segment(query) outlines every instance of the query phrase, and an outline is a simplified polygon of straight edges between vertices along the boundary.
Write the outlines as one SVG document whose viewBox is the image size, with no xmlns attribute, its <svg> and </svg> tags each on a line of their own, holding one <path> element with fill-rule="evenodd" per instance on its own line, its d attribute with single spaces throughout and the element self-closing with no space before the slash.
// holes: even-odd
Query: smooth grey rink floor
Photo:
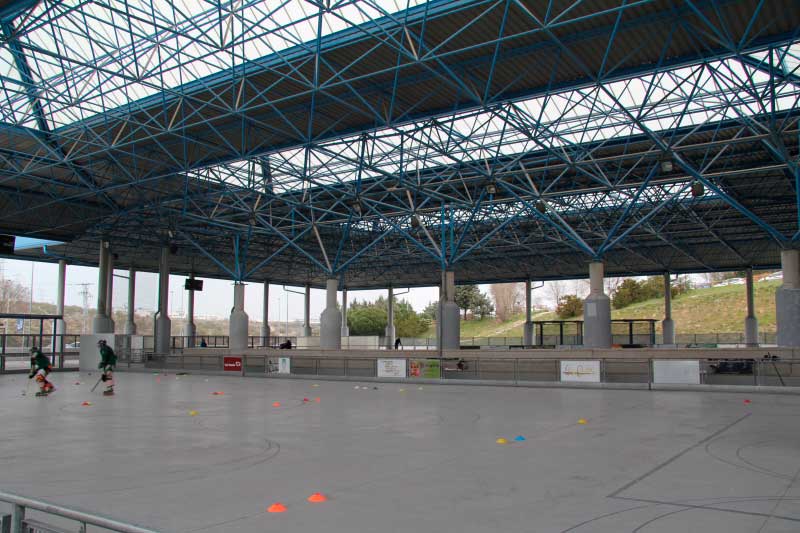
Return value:
<svg viewBox="0 0 800 533">
<path fill-rule="evenodd" d="M 107 398 L 89 391 L 98 375 L 53 374 L 59 390 L 47 399 L 21 395 L 28 376 L 0 376 L 0 489 L 89 510 L 164 531 L 329 533 L 394 532 L 800 532 L 800 397 L 753 394 L 513 388 L 372 383 L 118 373 L 117 396 Z M 330 501 L 313 505 L 305 500 L 314 492 L 323 492 Z M 285 514 L 268 514 L 265 509 L 276 501 L 287 505 Z M 495 443 L 502 436 L 510 443 Z"/>
</svg>

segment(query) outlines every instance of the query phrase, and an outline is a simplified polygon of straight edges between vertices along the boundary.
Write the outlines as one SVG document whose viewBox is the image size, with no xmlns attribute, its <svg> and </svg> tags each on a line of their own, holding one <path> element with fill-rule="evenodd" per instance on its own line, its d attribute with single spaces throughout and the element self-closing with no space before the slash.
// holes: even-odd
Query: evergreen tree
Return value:
<svg viewBox="0 0 800 533">
<path fill-rule="evenodd" d="M 455 293 L 455 302 L 464 313 L 464 320 L 467 320 L 467 312 L 474 309 L 480 301 L 481 294 L 477 285 L 467 285 L 463 286 L 457 286 Z"/>
</svg>

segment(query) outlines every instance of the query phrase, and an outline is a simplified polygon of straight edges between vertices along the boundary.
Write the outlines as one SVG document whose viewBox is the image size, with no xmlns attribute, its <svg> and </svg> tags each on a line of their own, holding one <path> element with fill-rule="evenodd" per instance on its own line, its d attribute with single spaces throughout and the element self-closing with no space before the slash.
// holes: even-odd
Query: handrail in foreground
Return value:
<svg viewBox="0 0 800 533">
<path fill-rule="evenodd" d="M 13 513 L 11 533 L 22 533 L 26 507 L 27 508 L 79 522 L 84 526 L 84 532 L 86 524 L 121 533 L 161 533 L 157 531 L 125 523 L 109 518 L 71 509 L 58 505 L 34 499 L 11 493 L 0 492 L 0 502 L 10 503 L 13 507 Z"/>
</svg>

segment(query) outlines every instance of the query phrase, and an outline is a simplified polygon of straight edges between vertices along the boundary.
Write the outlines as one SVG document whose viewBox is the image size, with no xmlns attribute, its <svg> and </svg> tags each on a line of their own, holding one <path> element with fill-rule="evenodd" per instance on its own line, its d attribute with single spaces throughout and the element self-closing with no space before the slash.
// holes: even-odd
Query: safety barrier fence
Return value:
<svg viewBox="0 0 800 533">
<path fill-rule="evenodd" d="M 60 335 L 0 334 L 0 355 L 27 354 L 31 346 L 39 346 L 45 354 L 51 355 L 55 353 L 76 354 L 80 351 L 80 334 Z M 534 322 L 534 347 L 577 346 L 582 344 L 582 322 L 577 321 Z M 633 321 L 623 320 L 612 322 L 612 343 L 624 346 L 649 346 L 663 344 L 663 336 L 655 331 L 655 321 Z M 695 334 L 676 334 L 675 343 L 679 345 L 699 346 L 730 345 L 745 345 L 744 333 L 699 333 Z M 520 336 L 496 336 L 492 337 L 461 337 L 461 346 L 468 349 L 476 347 L 499 348 L 524 348 L 524 338 Z M 298 337 L 271 336 L 266 339 L 260 336 L 249 336 L 247 346 L 252 349 L 267 347 L 276 348 L 286 341 L 290 341 L 295 350 L 298 346 Z M 434 337 L 400 337 L 403 349 L 417 349 L 421 350 L 436 349 L 438 340 Z M 195 335 L 193 347 L 200 347 L 203 343 L 210 348 L 229 348 L 229 337 L 224 335 Z M 171 336 L 171 347 L 174 351 L 191 347 L 191 338 L 186 336 Z M 760 332 L 758 338 L 759 345 L 772 345 L 776 344 L 776 334 L 772 332 Z M 153 351 L 154 345 L 152 336 L 143 336 L 143 350 Z M 382 347 L 394 345 L 394 340 L 380 337 L 376 345 Z"/>
<path fill-rule="evenodd" d="M 67 527 L 54 523 L 54 517 L 56 522 L 77 522 L 79 533 L 86 533 L 89 525 L 94 526 L 102 530 L 123 533 L 158 533 L 157 531 L 126 523 L 106 517 L 65 507 L 40 500 L 0 491 L 0 502 L 6 503 L 12 507 L 12 514 L 0 516 L 0 532 L 5 533 L 74 533 L 76 529 Z M 34 519 L 27 516 L 29 510 L 36 511 L 44 515 L 44 519 Z"/>
<path fill-rule="evenodd" d="M 583 321 L 577 320 L 567 321 L 534 321 L 534 331 L 533 346 L 554 346 L 558 345 L 573 346 L 583 344 Z M 652 346 L 658 342 L 656 331 L 656 320 L 648 319 L 621 319 L 612 321 L 612 343 L 623 345 Z M 200 347 L 204 341 L 206 348 L 229 348 L 229 337 L 222 335 L 198 335 L 193 336 L 171 336 L 171 349 L 176 350 L 192 347 Z M 504 336 L 502 337 L 462 337 L 461 346 L 467 348 L 480 346 L 523 347 L 524 339 L 518 336 Z M 297 337 L 293 336 L 285 337 L 273 336 L 266 338 L 259 336 L 248 336 L 248 348 L 271 347 L 275 348 L 288 339 L 294 348 L 298 346 Z M 416 338 L 400 337 L 403 348 L 431 349 L 436 347 L 437 341 L 436 337 Z M 387 339 L 381 336 L 375 347 L 393 346 L 395 339 Z M 154 345 L 152 336 L 144 336 L 144 348 L 152 350 Z M 699 342 L 695 339 L 687 339 L 687 342 Z M 710 344 L 711 339 L 702 341 Z"/>
<path fill-rule="evenodd" d="M 201 347 L 204 342 L 207 347 L 227 348 L 229 345 L 229 336 L 215 336 L 197 335 L 192 338 L 187 336 L 171 336 L 171 345 L 172 349 L 178 349 L 192 347 Z M 259 336 L 249 336 L 247 343 L 248 348 L 277 348 L 282 343 L 289 339 L 294 347 L 297 343 L 297 337 L 289 337 L 271 336 L 267 337 Z M 147 338 L 152 340 L 152 335 Z"/>
<path fill-rule="evenodd" d="M 800 359 L 722 359 L 706 358 L 682 360 L 649 358 L 606 358 L 602 359 L 462 357 L 455 358 L 373 357 L 304 356 L 303 355 L 249 355 L 233 358 L 240 361 L 236 367 L 226 366 L 225 359 L 231 356 L 207 355 L 146 356 L 146 368 L 187 371 L 217 371 L 234 369 L 244 375 L 267 375 L 271 377 L 302 376 L 329 376 L 343 378 L 378 378 L 485 381 L 515 384 L 528 382 L 551 383 L 618 383 L 648 385 L 666 384 L 735 385 L 791 387 L 800 386 Z"/>
<path fill-rule="evenodd" d="M 575 333 L 568 324 L 564 326 L 564 334 L 560 332 L 561 326 L 554 325 L 535 331 L 533 347 L 578 346 L 582 344 L 582 336 Z M 697 334 L 675 334 L 675 345 L 745 345 L 744 333 L 699 333 Z M 524 347 L 524 338 L 520 336 L 497 336 L 493 337 L 461 337 L 461 347 L 488 347 L 511 348 Z M 650 346 L 663 344 L 663 336 L 659 333 L 637 333 L 638 330 L 633 333 L 627 332 L 612 335 L 612 344 L 624 345 Z M 400 337 L 402 347 L 406 349 L 437 349 L 437 337 Z M 277 347 L 287 340 L 291 340 L 293 349 L 298 349 L 297 337 L 270 337 L 266 346 L 261 336 L 249 336 L 248 341 L 248 348 Z M 206 341 L 206 348 L 226 348 L 230 345 L 228 336 L 196 336 L 195 347 L 200 347 L 202 339 Z M 758 337 L 758 343 L 764 345 L 776 345 L 776 334 L 771 332 L 761 332 Z M 171 344 L 173 349 L 180 349 L 189 347 L 188 337 L 173 336 Z M 384 337 L 379 337 L 378 346 L 382 347 L 395 344 Z M 145 343 L 145 348 L 153 349 L 152 337 L 148 337 Z M 557 327 L 555 332 L 549 332 Z"/>
<path fill-rule="evenodd" d="M 583 338 L 577 321 L 534 322 L 534 347 L 577 346 L 582 344 Z M 650 346 L 663 344 L 663 336 L 655 331 L 655 321 L 621 321 L 612 323 L 612 344 L 624 346 Z M 744 333 L 698 333 L 696 334 L 675 334 L 675 344 L 694 346 L 745 345 Z M 462 337 L 460 341 L 462 348 L 483 347 L 508 348 L 524 348 L 524 338 L 520 336 L 496 336 L 494 337 Z M 400 337 L 401 345 L 404 349 L 417 349 L 422 350 L 437 349 L 437 337 Z M 248 341 L 248 348 L 277 347 L 287 339 L 291 340 L 293 348 L 298 348 L 297 337 L 270 337 L 266 346 L 261 336 L 249 336 Z M 196 336 L 195 348 L 200 346 L 200 339 L 206 339 L 207 347 L 228 348 L 228 336 Z M 758 343 L 764 345 L 776 345 L 776 334 L 772 332 L 760 332 L 758 338 Z M 172 337 L 173 350 L 188 347 L 187 337 Z M 393 346 L 395 340 L 379 337 L 377 347 Z M 144 345 L 152 349 L 152 342 Z"/>
<path fill-rule="evenodd" d="M 78 353 L 80 344 L 80 334 L 75 334 L 55 335 L 44 333 L 46 334 L 0 334 L 0 354 L 27 353 L 31 346 L 38 346 L 45 354 L 62 351 L 67 352 L 73 351 Z"/>
<path fill-rule="evenodd" d="M 18 373 L 27 372 L 30 368 L 30 354 L 24 353 L 22 354 L 10 354 L 0 355 L 0 374 L 5 373 Z M 58 353 L 58 354 L 44 353 L 51 361 L 52 369 L 57 371 L 64 370 L 77 370 L 79 365 L 79 355 L 76 353 Z"/>
<path fill-rule="evenodd" d="M 674 340 L 676 345 L 697 346 L 732 345 L 745 345 L 744 333 L 698 333 L 696 334 L 676 334 Z M 540 330 L 535 328 L 533 347 L 576 346 L 582 344 L 582 337 L 577 334 L 566 325 L 563 336 L 560 331 L 552 332 L 556 325 L 552 325 L 547 329 Z M 506 347 L 511 348 L 522 347 L 524 343 L 524 338 L 519 336 L 505 336 L 501 337 L 462 337 L 460 341 L 462 347 Z M 660 333 L 651 334 L 634 332 L 633 337 L 629 333 L 619 334 L 615 333 L 616 329 L 612 329 L 612 343 L 623 346 L 628 345 L 650 346 L 664 344 L 663 337 Z M 437 345 L 436 337 L 420 338 L 409 338 L 401 337 L 401 345 L 407 349 L 435 349 Z M 776 345 L 776 334 L 772 332 L 760 332 L 758 338 L 758 344 L 765 345 Z"/>
</svg>

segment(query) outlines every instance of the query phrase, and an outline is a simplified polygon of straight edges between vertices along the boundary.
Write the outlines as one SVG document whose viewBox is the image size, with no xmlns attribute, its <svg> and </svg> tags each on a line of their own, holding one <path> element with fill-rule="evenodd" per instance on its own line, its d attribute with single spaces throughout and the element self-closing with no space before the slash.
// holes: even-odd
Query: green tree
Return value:
<svg viewBox="0 0 800 533">
<path fill-rule="evenodd" d="M 612 304 L 615 309 L 620 309 L 628 306 L 636 302 L 642 301 L 644 299 L 645 290 L 642 283 L 630 278 L 623 281 L 612 295 Z"/>
<path fill-rule="evenodd" d="M 416 313 L 407 301 L 400 301 L 395 304 L 395 326 L 398 337 L 416 337 L 421 335 L 428 330 L 432 321 L 424 315 Z"/>
<path fill-rule="evenodd" d="M 583 301 L 576 295 L 572 294 L 561 297 L 556 308 L 556 313 L 560 319 L 565 319 L 581 315 L 583 312 Z"/>
<path fill-rule="evenodd" d="M 494 305 L 491 299 L 486 295 L 481 292 L 478 300 L 475 304 L 472 309 L 473 315 L 478 315 L 482 319 L 493 314 L 495 310 Z"/>
<path fill-rule="evenodd" d="M 433 301 L 428 304 L 423 310 L 421 314 L 428 318 L 432 321 L 436 320 L 438 312 L 438 307 L 439 303 L 437 301 Z"/>
<path fill-rule="evenodd" d="M 615 309 L 620 309 L 628 306 L 632 304 L 656 298 L 664 298 L 664 282 L 662 276 L 650 276 L 646 280 L 640 281 L 629 278 L 624 280 L 617 288 L 612 295 L 612 304 Z M 683 293 L 692 288 L 689 282 L 686 278 L 671 282 L 671 293 L 673 297 Z"/>
<path fill-rule="evenodd" d="M 365 304 L 355 305 L 348 311 L 347 321 L 351 336 L 380 336 L 384 335 L 387 322 L 387 315 L 386 310 L 381 308 L 374 304 Z"/>
<path fill-rule="evenodd" d="M 466 285 L 462 286 L 457 286 L 455 293 L 455 302 L 464 313 L 464 320 L 467 320 L 467 312 L 473 309 L 479 302 L 481 294 L 477 285 Z"/>
<path fill-rule="evenodd" d="M 380 296 L 376 301 L 371 303 L 363 302 L 354 302 L 348 313 L 348 325 L 352 336 L 381 336 L 385 334 L 385 330 L 388 323 L 388 300 Z M 394 303 L 394 319 L 397 335 L 401 337 L 416 337 L 425 332 L 430 327 L 431 319 L 423 314 L 417 314 L 406 300 L 401 300 Z"/>
</svg>

